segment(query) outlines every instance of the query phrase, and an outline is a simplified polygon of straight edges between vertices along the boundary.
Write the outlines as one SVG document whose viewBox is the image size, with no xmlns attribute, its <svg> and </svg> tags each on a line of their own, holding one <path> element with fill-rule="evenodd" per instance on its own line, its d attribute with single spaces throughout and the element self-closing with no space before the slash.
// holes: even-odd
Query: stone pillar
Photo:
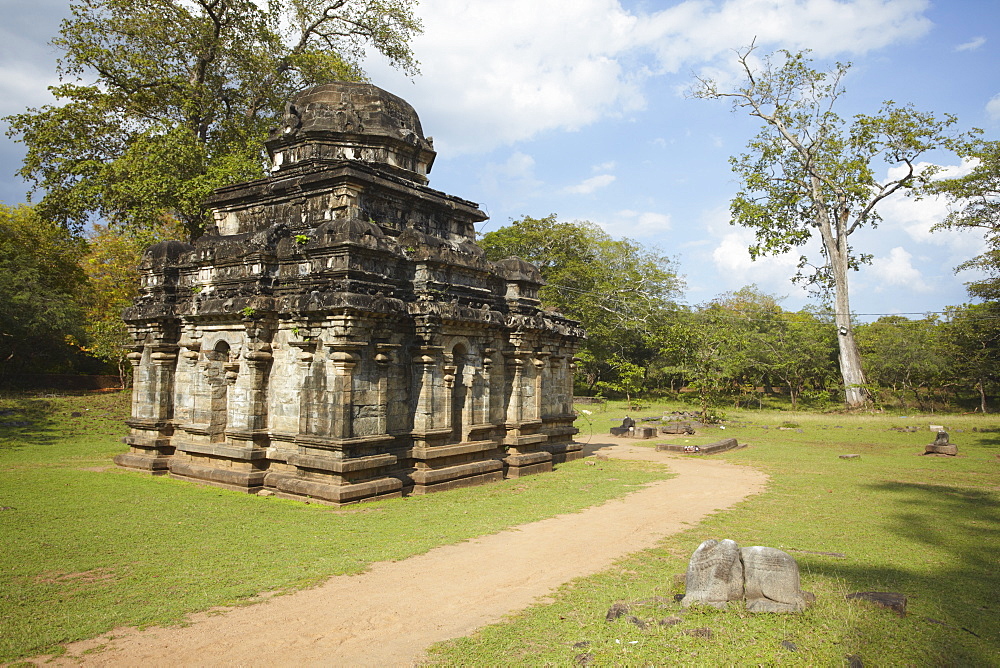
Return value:
<svg viewBox="0 0 1000 668">
<path fill-rule="evenodd" d="M 548 370 L 548 358 L 551 354 L 547 352 L 538 352 L 532 361 L 535 375 L 534 382 L 534 390 L 535 394 L 534 407 L 534 419 L 541 419 L 546 412 L 545 408 L 547 395 L 551 392 L 550 382 Z"/>
<path fill-rule="evenodd" d="M 511 371 L 510 399 L 507 410 L 506 420 L 509 425 L 519 425 L 523 418 L 523 377 L 525 362 L 520 353 L 516 350 L 508 354 L 507 365 Z"/>
<path fill-rule="evenodd" d="M 377 376 L 377 401 L 379 408 L 377 421 L 376 434 L 388 434 L 388 416 L 390 408 L 389 404 L 388 387 L 389 376 L 393 361 L 393 352 L 398 346 L 391 344 L 377 344 L 374 358 Z"/>
<path fill-rule="evenodd" d="M 494 362 L 491 356 L 495 350 L 487 347 L 484 351 L 482 362 L 482 374 L 481 379 L 483 390 L 481 412 L 476 421 L 481 424 L 492 423 L 493 419 L 492 412 L 493 402 L 492 371 Z"/>
<path fill-rule="evenodd" d="M 168 471 L 170 458 L 175 451 L 171 439 L 173 432 L 173 387 L 178 345 L 161 341 L 133 351 L 128 357 L 133 367 L 134 380 L 132 418 L 127 421 L 131 433 L 122 440 L 131 447 L 129 452 L 117 455 L 114 460 L 118 465 L 155 474 L 163 474 Z"/>
<path fill-rule="evenodd" d="M 244 321 L 246 332 L 246 344 L 243 356 L 246 370 L 239 378 L 238 385 L 231 390 L 233 394 L 230 404 L 231 417 L 227 431 L 227 438 L 235 444 L 241 442 L 246 448 L 267 447 L 269 374 L 273 359 L 269 336 L 269 328 L 262 323 L 248 319 Z"/>
<path fill-rule="evenodd" d="M 436 428 L 435 412 L 438 407 L 435 398 L 435 374 L 443 348 L 439 346 L 421 346 L 416 349 L 413 361 L 416 367 L 415 374 L 419 381 L 419 387 L 414 418 L 414 432 L 427 432 Z"/>
<path fill-rule="evenodd" d="M 348 344 L 338 344 L 333 346 L 329 356 L 329 361 L 332 368 L 330 390 L 327 394 L 329 407 L 332 412 L 329 436 L 340 439 L 347 439 L 353 436 L 353 374 L 358 358 L 356 352 L 357 346 Z"/>
<path fill-rule="evenodd" d="M 582 445 L 572 440 L 579 430 L 574 426 L 575 414 L 572 409 L 573 358 L 569 355 L 561 354 L 553 354 L 549 359 L 550 372 L 545 395 L 550 398 L 546 413 L 543 417 L 542 431 L 546 434 L 547 440 L 543 447 L 552 454 L 555 464 L 582 458 Z"/>
</svg>

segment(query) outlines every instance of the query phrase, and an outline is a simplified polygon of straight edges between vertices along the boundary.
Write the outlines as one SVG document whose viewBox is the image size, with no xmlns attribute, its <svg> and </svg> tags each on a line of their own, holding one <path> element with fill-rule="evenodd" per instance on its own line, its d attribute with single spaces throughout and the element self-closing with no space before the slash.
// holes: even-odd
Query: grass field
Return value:
<svg viewBox="0 0 1000 668">
<path fill-rule="evenodd" d="M 768 491 L 662 542 L 658 548 L 632 556 L 606 572 L 565 585 L 551 604 L 538 606 L 472 636 L 439 645 L 431 653 L 440 663 L 470 665 L 843 665 L 855 656 L 866 665 L 1000 665 L 1000 435 L 1000 417 L 851 415 L 732 411 L 723 431 L 716 429 L 686 440 L 695 445 L 733 436 L 750 447 L 716 457 L 757 467 L 772 476 Z M 764 545 L 787 550 L 799 562 L 803 589 L 817 594 L 817 605 L 800 615 L 752 615 L 742 610 L 682 610 L 672 597 L 684 589 L 675 576 L 684 573 L 690 553 L 707 538 L 734 538 L 741 546 Z M 845 599 L 845 594 L 862 591 L 902 592 L 908 599 L 908 614 L 902 618 L 887 610 Z M 959 449 L 959 458 L 917 456 L 933 438 L 929 424 L 945 425 Z M 622 419 L 622 407 L 612 406 L 589 417 L 597 433 Z M 604 617 L 612 604 L 623 601 L 633 604 L 631 613 L 609 623 Z M 859 459 L 841 460 L 839 454 L 861 454 Z M 672 625 L 659 624 L 672 616 L 682 621 Z"/>
<path fill-rule="evenodd" d="M 120 442 L 128 397 L 117 393 L 86 397 L 0 398 L 0 662 L 59 650 L 62 643 L 94 636 L 118 626 L 140 626 L 181 621 L 188 612 L 251 601 L 261 592 L 286 591 L 314 584 L 332 575 L 362 572 L 371 562 L 403 559 L 436 547 L 586 507 L 629 492 L 651 480 L 668 476 L 663 467 L 608 461 L 595 468 L 578 462 L 562 465 L 553 473 L 452 492 L 372 503 L 342 509 L 254 496 L 116 469 L 110 459 L 125 448 Z"/>
<path fill-rule="evenodd" d="M 734 436 L 751 447 L 714 457 L 759 467 L 772 477 L 767 491 L 595 576 L 567 584 L 554 599 L 469 637 L 436 646 L 433 659 L 449 665 L 518 665 L 842 665 L 852 655 L 869 665 L 1000 665 L 1000 417 L 851 415 L 732 411 L 726 424 L 685 439 L 694 445 Z M 125 448 L 119 441 L 127 396 L 111 395 L 0 399 L 0 662 L 57 650 L 60 644 L 100 634 L 115 627 L 178 622 L 188 612 L 253 601 L 259 593 L 306 587 L 335 574 L 360 572 L 374 561 L 401 559 L 435 547 L 596 504 L 666 475 L 661 467 L 603 460 L 597 467 L 574 461 L 555 472 L 481 487 L 340 509 L 242 494 L 114 469 L 110 458 Z M 750 615 L 740 610 L 683 611 L 672 601 L 692 550 L 710 536 L 785 549 L 799 561 L 804 589 L 818 595 L 817 605 L 801 615 Z M 901 592 L 910 599 L 907 617 L 844 599 L 846 593 L 871 590 Z M 960 448 L 958 458 L 917 456 L 932 439 L 928 424 L 944 424 Z M 579 421 L 582 441 L 621 421 L 622 406 L 610 405 Z M 608 608 L 617 601 L 633 603 L 631 612 L 614 622 L 604 621 Z M 679 624 L 660 626 L 668 617 L 680 617 Z M 840 460 L 845 453 L 860 453 L 860 459 Z"/>
</svg>

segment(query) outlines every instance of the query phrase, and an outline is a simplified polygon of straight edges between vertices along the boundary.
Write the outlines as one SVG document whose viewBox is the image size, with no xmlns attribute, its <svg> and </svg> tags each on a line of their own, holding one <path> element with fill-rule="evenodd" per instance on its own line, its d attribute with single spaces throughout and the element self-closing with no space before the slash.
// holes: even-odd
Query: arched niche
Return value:
<svg viewBox="0 0 1000 668">
<path fill-rule="evenodd" d="M 219 339 L 213 346 L 204 352 L 206 360 L 205 371 L 209 395 L 209 433 L 211 442 L 224 442 L 228 419 L 230 376 L 232 372 L 232 350 L 228 342 L 224 339 Z"/>
</svg>

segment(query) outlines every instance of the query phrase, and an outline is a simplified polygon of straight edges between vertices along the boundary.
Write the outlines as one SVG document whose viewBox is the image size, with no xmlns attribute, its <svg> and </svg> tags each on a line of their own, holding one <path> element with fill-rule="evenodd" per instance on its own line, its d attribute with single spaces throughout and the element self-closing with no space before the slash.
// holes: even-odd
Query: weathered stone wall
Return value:
<svg viewBox="0 0 1000 668">
<path fill-rule="evenodd" d="M 129 452 L 116 458 L 121 465 L 248 491 L 267 489 L 284 496 L 313 498 L 335 504 L 450 488 L 549 470 L 555 462 L 579 457 L 572 412 L 573 354 L 583 333 L 573 321 L 540 310 L 537 295 L 541 280 L 536 268 L 514 257 L 492 264 L 475 243 L 474 225 L 486 217 L 474 204 L 424 186 L 434 155 L 409 104 L 370 85 L 336 84 L 308 91 L 291 103 L 283 125 L 267 143 L 275 164 L 269 178 L 221 189 L 208 201 L 214 223 L 194 244 L 167 242 L 151 247 L 144 256 L 142 291 L 125 316 L 134 336 L 134 389 Z"/>
</svg>

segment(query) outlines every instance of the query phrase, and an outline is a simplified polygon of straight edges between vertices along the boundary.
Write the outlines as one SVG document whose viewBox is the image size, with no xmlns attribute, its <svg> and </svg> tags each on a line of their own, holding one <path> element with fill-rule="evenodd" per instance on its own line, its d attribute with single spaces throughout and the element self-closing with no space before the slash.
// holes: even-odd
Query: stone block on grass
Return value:
<svg viewBox="0 0 1000 668">
<path fill-rule="evenodd" d="M 696 550 L 690 559 L 686 577 L 686 593 L 681 602 L 682 607 L 688 607 L 695 604 L 706 605 L 718 608 L 726 608 L 731 601 L 740 601 L 743 597 L 743 569 L 739 546 L 735 541 L 728 539 L 720 541 L 710 539 L 703 542 Z"/>
<path fill-rule="evenodd" d="M 775 548 L 760 546 L 742 548 L 741 555 L 744 571 L 744 587 L 747 610 L 751 612 L 801 612 L 816 598 L 812 595 L 801 591 L 799 572 L 796 561 L 788 554 Z"/>
</svg>

